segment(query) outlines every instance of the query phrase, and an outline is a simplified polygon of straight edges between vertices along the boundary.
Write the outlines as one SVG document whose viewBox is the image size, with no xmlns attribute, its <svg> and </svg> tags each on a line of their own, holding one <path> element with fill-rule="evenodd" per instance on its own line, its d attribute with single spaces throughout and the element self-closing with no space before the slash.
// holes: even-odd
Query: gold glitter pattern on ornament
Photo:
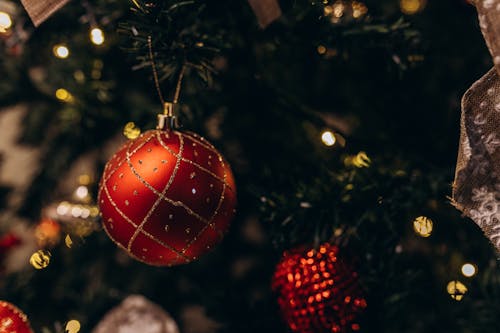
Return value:
<svg viewBox="0 0 500 333">
<path fill-rule="evenodd" d="M 145 224 L 149 219 L 154 211 L 161 201 L 165 196 L 165 194 L 170 187 L 174 180 L 178 170 L 180 163 L 182 154 L 184 147 L 184 142 L 182 136 L 179 136 L 180 143 L 179 150 L 179 154 L 173 171 L 170 178 L 165 187 L 155 202 L 152 206 L 143 220 L 136 230 L 134 234 L 131 238 L 129 242 L 127 247 L 128 251 L 131 251 L 131 247 L 136 238 L 138 234 L 142 231 Z M 138 173 L 134 168 L 130 160 L 130 156 L 127 149 L 127 162 L 129 166 L 135 175 L 145 184 L 147 183 L 140 177 Z M 160 136 L 157 135 L 158 140 L 161 140 Z M 150 189 L 153 190 L 152 186 Z"/>
<path fill-rule="evenodd" d="M 5 333 L 28 332 L 33 333 L 30 324 L 26 315 L 18 308 L 12 304 L 4 301 L 0 301 L 0 333 Z M 24 324 L 24 327 L 19 327 L 19 323 L 15 323 L 16 319 L 20 321 Z M 5 317 L 8 313 L 10 317 Z M 16 330 L 21 328 L 21 331 Z"/>
<path fill-rule="evenodd" d="M 31 257 L 30 258 L 30 263 L 35 269 L 39 269 L 40 270 L 45 268 L 49 265 L 51 257 L 51 255 L 49 251 L 45 250 L 38 250 L 37 252 L 33 253 Z"/>
<path fill-rule="evenodd" d="M 128 241 L 126 246 L 115 239 L 108 230 L 108 226 L 104 222 L 104 230 L 117 246 L 125 250 L 134 258 L 142 262 L 146 258 L 138 258 L 137 249 L 134 254 L 133 245 L 139 235 L 143 235 L 157 243 L 175 254 L 180 262 L 189 262 L 197 257 L 189 257 L 184 254 L 204 232 L 209 228 L 216 232 L 221 239 L 224 233 L 222 230 L 218 230 L 212 221 L 219 215 L 225 196 L 226 189 L 233 190 L 228 182 L 224 161 L 219 152 L 201 137 L 193 133 L 182 133 L 175 131 L 169 133 L 158 131 L 149 131 L 141 135 L 148 136 L 138 145 L 132 149 L 133 145 L 132 141 L 122 149 L 126 152 L 125 158 L 119 159 L 116 154 L 105 167 L 102 190 L 98 195 L 104 195 L 118 214 L 129 224 L 135 228 L 133 235 Z M 215 209 L 209 217 L 205 218 L 182 202 L 178 200 L 174 200 L 167 196 L 168 191 L 175 179 L 181 162 L 189 163 L 198 171 L 190 173 L 189 178 L 194 180 L 199 172 L 206 173 L 223 186 Z M 192 216 L 204 224 L 194 237 L 190 238 L 182 249 L 177 249 L 154 236 L 145 230 L 152 214 L 163 200 L 176 207 L 181 207 L 187 214 Z M 155 195 L 156 199 L 146 215 L 138 225 L 120 209 L 112 197 L 106 185 L 111 178 L 124 164 L 128 165 L 129 169 L 136 178 L 140 182 Z M 132 159 L 136 152 L 155 139 L 165 151 L 177 159 L 169 180 L 161 191 L 152 186 L 139 172 L 134 166 Z M 192 141 L 193 147 L 198 145 L 209 151 L 216 157 L 224 171 L 223 178 L 198 163 L 183 156 L 184 144 L 185 144 L 183 136 Z M 176 135 L 179 141 L 179 152 L 173 151 L 161 137 L 170 135 Z M 164 232 L 170 232 L 171 226 L 167 223 L 164 227 Z M 132 193 L 136 197 L 139 193 L 135 188 Z M 161 165 L 168 162 L 164 159 L 160 159 Z M 186 228 L 186 234 L 190 234 L 192 229 Z M 142 166 L 144 161 L 140 160 L 137 162 Z M 169 214 L 169 219 L 173 220 L 173 215 Z M 109 226 L 112 230 L 113 225 L 109 222 Z M 197 189 L 192 188 L 194 195 Z M 210 199 L 204 201 L 210 204 Z M 211 154 L 208 159 L 213 159 Z M 212 183 L 209 188 L 214 188 Z M 121 173 L 119 179 L 123 178 Z M 134 205 L 131 200 L 130 205 Z M 164 256 L 159 256 L 161 260 Z"/>
</svg>

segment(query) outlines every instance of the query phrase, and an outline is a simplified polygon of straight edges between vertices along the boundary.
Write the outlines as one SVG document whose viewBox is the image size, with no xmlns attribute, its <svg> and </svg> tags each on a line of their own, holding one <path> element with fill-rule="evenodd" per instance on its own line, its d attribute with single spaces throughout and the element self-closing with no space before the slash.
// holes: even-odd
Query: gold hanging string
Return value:
<svg viewBox="0 0 500 333">
<path fill-rule="evenodd" d="M 161 89 L 159 82 L 158 74 L 154 57 L 152 45 L 152 40 L 151 36 L 148 36 L 148 41 L 149 55 L 155 84 L 159 98 L 163 106 L 165 103 L 165 101 L 162 94 Z"/>
<path fill-rule="evenodd" d="M 175 93 L 173 101 L 174 104 L 177 104 L 180 96 L 180 94 L 182 83 L 183 78 L 185 73 L 186 65 L 187 64 L 183 64 L 180 71 L 178 79 Z"/>
<path fill-rule="evenodd" d="M 177 82 L 173 100 L 172 104 L 171 102 L 166 102 L 163 96 L 160 85 L 159 78 L 153 51 L 152 44 L 152 37 L 148 35 L 148 41 L 149 55 L 156 89 L 160 100 L 163 106 L 164 110 L 164 114 L 169 116 L 173 116 L 173 104 L 177 104 L 179 102 L 180 94 L 182 86 L 182 81 L 184 77 L 186 68 L 186 63 L 183 63 L 179 75 Z"/>
</svg>

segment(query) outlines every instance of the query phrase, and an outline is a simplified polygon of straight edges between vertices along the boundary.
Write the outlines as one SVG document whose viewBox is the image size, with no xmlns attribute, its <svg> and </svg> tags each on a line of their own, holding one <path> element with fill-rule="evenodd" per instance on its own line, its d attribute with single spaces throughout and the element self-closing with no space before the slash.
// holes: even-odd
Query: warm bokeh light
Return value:
<svg viewBox="0 0 500 333">
<path fill-rule="evenodd" d="M 83 174 L 78 177 L 78 181 L 80 185 L 89 185 L 91 181 L 91 179 L 90 175 L 86 174 Z"/>
<path fill-rule="evenodd" d="M 65 245 L 69 248 L 71 248 L 73 243 L 73 242 L 69 234 L 67 234 L 65 238 Z"/>
<path fill-rule="evenodd" d="M 12 26 L 12 21 L 10 15 L 4 12 L 0 11 L 0 32 L 4 32 Z"/>
<path fill-rule="evenodd" d="M 141 133 L 141 132 L 140 128 L 136 127 L 135 123 L 133 122 L 128 122 L 124 127 L 123 132 L 124 136 L 128 138 L 129 139 L 136 139 Z"/>
<path fill-rule="evenodd" d="M 55 94 L 57 99 L 62 100 L 66 100 L 67 97 L 68 99 L 69 93 L 66 89 L 61 88 L 56 90 L 56 94 Z"/>
<path fill-rule="evenodd" d="M 321 45 L 320 44 L 317 48 L 317 50 L 318 54 L 322 55 L 326 53 L 327 50 L 325 46 Z"/>
<path fill-rule="evenodd" d="M 328 130 L 327 130 L 322 133 L 321 138 L 322 142 L 327 146 L 333 146 L 336 142 L 337 141 L 334 133 Z"/>
<path fill-rule="evenodd" d="M 90 32 L 90 39 L 93 44 L 97 45 L 101 45 L 104 43 L 105 39 L 103 31 L 99 28 L 93 28 Z"/>
<path fill-rule="evenodd" d="M 327 16 L 331 15 L 333 11 L 333 7 L 328 5 L 324 7 L 324 15 Z"/>
<path fill-rule="evenodd" d="M 415 232 L 420 236 L 426 238 L 424 237 L 428 237 L 432 234 L 433 228 L 433 222 L 430 218 L 423 216 L 418 216 L 413 222 L 413 227 Z"/>
<path fill-rule="evenodd" d="M 65 328 L 65 332 L 70 333 L 77 333 L 80 331 L 81 325 L 79 321 L 77 320 L 72 320 L 68 321 Z"/>
<path fill-rule="evenodd" d="M 73 97 L 66 89 L 62 88 L 56 90 L 55 95 L 58 100 L 65 102 L 71 102 L 73 101 Z"/>
<path fill-rule="evenodd" d="M 82 200 L 87 198 L 89 194 L 89 191 L 87 187 L 83 185 L 80 185 L 75 191 L 75 195 L 78 199 Z"/>
<path fill-rule="evenodd" d="M 426 0 L 400 0 L 400 6 L 401 10 L 404 14 L 411 15 L 415 14 L 422 11 L 425 8 L 426 4 Z"/>
<path fill-rule="evenodd" d="M 67 46 L 60 44 L 53 46 L 53 51 L 54 55 L 58 58 L 64 59 L 68 57 L 70 53 L 70 52 Z"/>
<path fill-rule="evenodd" d="M 56 209 L 57 214 L 60 215 L 66 215 L 69 211 L 71 207 L 70 203 L 65 201 L 63 202 L 61 202 Z"/>
<path fill-rule="evenodd" d="M 362 151 L 360 152 L 352 158 L 352 163 L 355 167 L 360 168 L 365 168 L 370 166 L 371 162 L 371 160 L 366 153 L 367 152 Z"/>
<path fill-rule="evenodd" d="M 332 6 L 332 12 L 334 17 L 339 18 L 343 16 L 344 15 L 345 7 L 343 1 L 336 1 Z"/>
<path fill-rule="evenodd" d="M 49 265 L 51 256 L 50 252 L 45 250 L 38 250 L 37 252 L 33 253 L 31 257 L 30 258 L 30 264 L 36 269 L 40 270 L 45 268 Z"/>
<path fill-rule="evenodd" d="M 462 266 L 461 270 L 462 274 L 466 277 L 470 277 L 474 276 L 477 272 L 476 266 L 470 263 L 466 263 Z"/>
<path fill-rule="evenodd" d="M 447 291 L 451 298 L 457 301 L 461 301 L 468 290 L 466 286 L 461 282 L 456 280 L 452 281 L 450 281 L 447 286 Z"/>
<path fill-rule="evenodd" d="M 42 220 L 35 228 L 35 237 L 39 246 L 43 247 L 46 246 L 53 246 L 59 241 L 60 237 L 60 232 L 61 228 L 59 224 L 52 220 L 47 218 Z"/>
<path fill-rule="evenodd" d="M 352 14 L 353 18 L 357 19 L 360 18 L 368 13 L 368 9 L 366 5 L 364 3 L 356 1 L 353 1 L 352 4 Z"/>
</svg>

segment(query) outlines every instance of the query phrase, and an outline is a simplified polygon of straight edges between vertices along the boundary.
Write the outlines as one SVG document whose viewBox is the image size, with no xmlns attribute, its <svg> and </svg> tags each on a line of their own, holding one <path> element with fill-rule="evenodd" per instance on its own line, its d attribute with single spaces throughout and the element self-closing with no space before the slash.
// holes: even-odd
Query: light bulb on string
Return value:
<svg viewBox="0 0 500 333">
<path fill-rule="evenodd" d="M 91 29 L 90 34 L 90 39 L 93 44 L 97 45 L 101 45 L 103 44 L 105 40 L 104 33 L 100 28 L 94 27 L 96 28 Z"/>
<path fill-rule="evenodd" d="M 63 44 L 58 44 L 53 47 L 53 53 L 57 58 L 64 59 L 68 57 L 70 53 L 70 52 L 67 46 Z"/>
<path fill-rule="evenodd" d="M 1 11 L 0 12 L 0 32 L 4 32 L 12 26 L 12 21 L 10 16 L 8 13 Z"/>
</svg>

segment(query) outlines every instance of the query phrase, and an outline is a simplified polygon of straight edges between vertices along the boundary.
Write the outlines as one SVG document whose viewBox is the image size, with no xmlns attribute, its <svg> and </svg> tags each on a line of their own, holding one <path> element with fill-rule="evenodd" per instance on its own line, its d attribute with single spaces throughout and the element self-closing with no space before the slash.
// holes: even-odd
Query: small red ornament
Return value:
<svg viewBox="0 0 500 333">
<path fill-rule="evenodd" d="M 4 301 L 0 301 L 0 332 L 5 333 L 33 333 L 29 323 L 26 315 L 19 309 L 15 306 L 10 303 Z"/>
<path fill-rule="evenodd" d="M 8 251 L 22 243 L 21 239 L 13 233 L 9 233 L 0 237 L 0 256 L 1 256 L 5 255 Z"/>
<path fill-rule="evenodd" d="M 156 266 L 168 266 L 187 263 L 199 257 L 219 242 L 227 230 L 235 212 L 236 198 L 236 190 L 233 175 L 228 164 L 217 150 L 208 142 L 197 134 L 172 130 L 151 130 L 125 144 L 111 159 L 106 166 L 100 183 L 98 200 L 103 220 L 104 229 L 113 241 L 137 260 Z"/>
<path fill-rule="evenodd" d="M 367 305 L 357 280 L 357 275 L 345 261 L 338 256 L 339 247 L 326 243 L 320 246 L 318 250 L 301 247 L 285 252 L 274 273 L 272 284 L 272 288 L 278 295 L 278 303 L 284 318 L 292 331 L 302 333 L 315 333 L 330 332 L 341 333 L 357 331 L 361 328 L 356 318 Z"/>
</svg>

